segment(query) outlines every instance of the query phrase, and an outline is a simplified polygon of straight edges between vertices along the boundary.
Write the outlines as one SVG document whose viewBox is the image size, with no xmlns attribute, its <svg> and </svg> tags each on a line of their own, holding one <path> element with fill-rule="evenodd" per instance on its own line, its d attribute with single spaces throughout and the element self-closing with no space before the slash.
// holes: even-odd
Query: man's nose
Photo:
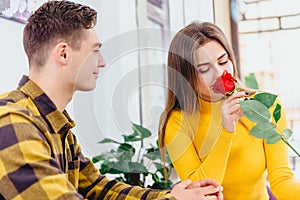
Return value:
<svg viewBox="0 0 300 200">
<path fill-rule="evenodd" d="M 103 67 L 107 66 L 106 65 L 105 59 L 104 58 L 102 54 L 100 53 L 99 52 L 98 64 L 98 68 Z"/>
</svg>

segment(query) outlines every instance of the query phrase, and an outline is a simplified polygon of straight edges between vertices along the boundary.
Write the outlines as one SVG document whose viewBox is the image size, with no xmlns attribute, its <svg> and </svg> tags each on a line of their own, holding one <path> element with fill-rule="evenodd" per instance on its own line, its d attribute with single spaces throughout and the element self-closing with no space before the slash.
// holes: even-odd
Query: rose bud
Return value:
<svg viewBox="0 0 300 200">
<path fill-rule="evenodd" d="M 224 70 L 223 74 L 218 78 L 212 88 L 212 89 L 216 94 L 220 93 L 224 95 L 228 95 L 229 96 L 235 92 L 238 86 L 237 81 L 235 78 L 233 78 L 231 74 L 226 70 Z"/>
</svg>

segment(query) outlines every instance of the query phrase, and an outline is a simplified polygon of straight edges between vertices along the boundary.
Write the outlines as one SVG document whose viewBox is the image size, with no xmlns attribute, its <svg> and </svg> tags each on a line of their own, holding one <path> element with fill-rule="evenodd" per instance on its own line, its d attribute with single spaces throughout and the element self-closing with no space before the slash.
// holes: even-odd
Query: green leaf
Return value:
<svg viewBox="0 0 300 200">
<path fill-rule="evenodd" d="M 277 132 L 275 130 L 275 126 L 270 122 L 259 122 L 261 123 L 257 123 L 257 125 L 253 127 L 250 131 L 250 135 L 252 135 L 258 138 L 267 138 L 272 137 L 272 136 L 277 134 Z"/>
<path fill-rule="evenodd" d="M 114 178 L 119 181 L 123 182 L 127 181 L 122 177 L 121 176 L 119 177 Z"/>
<path fill-rule="evenodd" d="M 102 160 L 102 155 L 97 155 L 99 156 L 96 156 L 92 158 L 92 162 L 95 163 L 100 162 L 98 161 Z"/>
<path fill-rule="evenodd" d="M 254 89 L 259 89 L 257 80 L 254 73 L 251 73 L 247 76 L 245 76 L 245 83 L 246 87 Z"/>
<path fill-rule="evenodd" d="M 156 162 L 152 163 L 155 165 L 156 169 L 163 169 L 164 166 L 160 163 Z"/>
<path fill-rule="evenodd" d="M 111 167 L 117 171 L 119 171 L 119 173 L 121 172 L 125 173 L 123 172 L 130 172 L 131 170 L 129 166 L 129 163 L 123 160 L 119 160 L 119 161 L 115 163 L 115 164 Z"/>
<path fill-rule="evenodd" d="M 133 154 L 135 153 L 135 148 L 131 145 L 127 143 L 122 143 L 118 148 L 119 152 L 121 149 L 121 151 L 125 151 L 130 152 Z"/>
<path fill-rule="evenodd" d="M 109 138 L 106 138 L 102 140 L 97 143 L 113 143 L 120 144 L 120 143 L 114 140 Z"/>
<path fill-rule="evenodd" d="M 152 174 L 152 180 L 155 182 L 159 182 L 160 180 L 157 174 Z"/>
<path fill-rule="evenodd" d="M 252 100 L 246 100 L 244 101 L 240 101 L 240 104 L 243 114 L 250 120 L 257 123 L 260 122 L 269 122 L 271 117 L 270 114 L 270 113 L 266 106 L 259 102 L 260 101 Z"/>
<path fill-rule="evenodd" d="M 144 139 L 138 135 L 134 133 L 133 134 L 126 136 L 127 135 L 122 135 L 124 139 L 125 142 L 131 142 L 140 141 Z"/>
<path fill-rule="evenodd" d="M 266 143 L 269 144 L 274 144 L 281 140 L 282 135 L 281 137 L 281 135 L 277 133 L 278 134 L 271 136 L 273 137 L 266 138 Z"/>
<path fill-rule="evenodd" d="M 122 152 L 123 154 L 119 157 L 118 158 L 118 159 L 123 160 L 129 161 L 134 156 L 135 152 L 135 148 L 131 145 L 127 143 L 122 143 L 118 148 L 118 152 Z"/>
<path fill-rule="evenodd" d="M 157 170 L 156 171 L 162 175 L 160 176 L 164 176 L 164 166 L 160 163 L 155 162 L 154 164 Z M 166 169 L 168 174 L 168 176 L 170 171 L 168 167 L 167 166 Z"/>
<path fill-rule="evenodd" d="M 133 123 L 132 129 L 133 129 L 135 133 L 139 135 L 140 137 L 145 138 L 149 137 L 151 136 L 151 132 L 147 129 L 139 125 Z"/>
<path fill-rule="evenodd" d="M 136 162 L 131 162 L 130 161 L 129 166 L 131 170 L 131 172 L 134 172 L 145 173 L 143 174 L 148 173 L 148 171 L 146 167 L 145 168 L 144 164 Z"/>
<path fill-rule="evenodd" d="M 166 181 L 162 179 L 163 180 L 157 181 L 159 182 L 154 182 L 153 185 L 149 186 L 149 185 L 147 186 L 154 189 L 167 190 L 171 188 L 173 184 L 173 182 L 169 180 Z"/>
<path fill-rule="evenodd" d="M 110 174 L 118 174 L 123 172 L 119 170 L 115 167 L 120 165 L 115 163 L 117 162 L 111 162 L 107 160 L 103 162 L 100 167 L 100 173 L 103 174 L 109 173 Z"/>
<path fill-rule="evenodd" d="M 274 109 L 273 116 L 276 124 L 281 117 L 281 105 L 277 103 L 276 106 L 275 111 Z"/>
<path fill-rule="evenodd" d="M 154 160 L 161 159 L 161 157 L 160 152 L 158 148 L 149 148 L 144 155 L 146 157 L 151 160 Z"/>
<path fill-rule="evenodd" d="M 293 131 L 292 133 L 292 130 L 288 129 L 285 129 L 283 130 L 283 134 L 287 140 L 288 139 L 292 136 Z"/>
<path fill-rule="evenodd" d="M 264 92 L 262 93 L 258 93 L 254 96 L 254 100 L 256 100 L 262 103 L 263 104 L 268 108 L 270 108 L 274 103 L 277 97 L 278 96 L 270 93 Z"/>
</svg>

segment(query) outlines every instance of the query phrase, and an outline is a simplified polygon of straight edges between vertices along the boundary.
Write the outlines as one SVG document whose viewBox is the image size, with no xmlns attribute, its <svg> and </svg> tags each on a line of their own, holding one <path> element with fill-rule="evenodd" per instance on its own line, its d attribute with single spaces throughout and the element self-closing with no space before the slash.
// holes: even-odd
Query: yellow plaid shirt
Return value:
<svg viewBox="0 0 300 200">
<path fill-rule="evenodd" d="M 69 116 L 66 111 L 60 112 L 46 94 L 32 81 L 27 76 L 23 76 L 19 84 L 18 89 L 4 94 L 0 97 L 0 199 L 16 199 L 20 200 L 27 199 L 37 199 L 41 200 L 46 199 L 62 199 L 66 200 L 81 199 L 175 199 L 167 194 L 170 191 L 161 191 L 131 186 L 114 180 L 109 180 L 104 176 L 99 174 L 98 170 L 88 158 L 84 157 L 74 135 L 71 130 L 75 125 Z"/>
</svg>

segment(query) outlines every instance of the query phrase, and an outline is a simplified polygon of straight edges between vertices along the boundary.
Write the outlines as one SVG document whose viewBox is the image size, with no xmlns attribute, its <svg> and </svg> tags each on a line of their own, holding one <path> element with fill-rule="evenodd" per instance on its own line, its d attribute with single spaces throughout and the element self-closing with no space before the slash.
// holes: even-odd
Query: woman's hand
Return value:
<svg viewBox="0 0 300 200">
<path fill-rule="evenodd" d="M 223 196 L 222 192 L 223 188 L 222 187 L 218 182 L 212 179 L 207 178 L 202 180 L 191 183 L 191 181 L 189 180 L 183 181 L 175 185 L 172 190 L 170 194 L 174 197 L 179 200 L 182 199 L 187 199 L 191 200 L 195 199 L 200 200 L 223 200 Z"/>
<path fill-rule="evenodd" d="M 246 92 L 235 92 L 235 93 L 225 99 L 222 106 L 222 122 L 223 128 L 229 132 L 234 132 L 236 127 L 236 124 L 240 117 L 243 115 L 241 111 L 240 105 L 240 101 L 245 99 L 249 94 Z"/>
</svg>

